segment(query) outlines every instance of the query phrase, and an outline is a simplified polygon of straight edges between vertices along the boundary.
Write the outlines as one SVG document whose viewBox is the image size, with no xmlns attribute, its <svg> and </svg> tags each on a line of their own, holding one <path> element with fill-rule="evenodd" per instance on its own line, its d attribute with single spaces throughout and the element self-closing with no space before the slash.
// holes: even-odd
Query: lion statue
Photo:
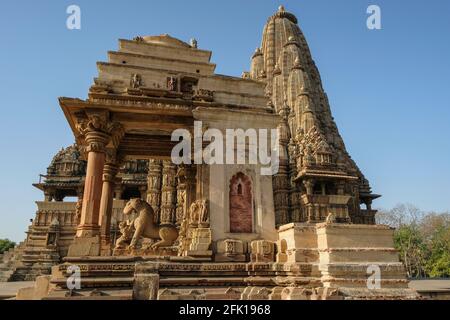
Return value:
<svg viewBox="0 0 450 320">
<path fill-rule="evenodd" d="M 131 199 L 126 205 L 123 212 L 127 217 L 136 211 L 137 217 L 131 222 L 135 230 L 128 248 L 131 249 L 135 249 L 138 241 L 141 237 L 151 239 L 162 239 L 151 246 L 152 250 L 164 246 L 172 246 L 175 241 L 178 237 L 178 230 L 173 226 L 159 226 L 154 223 L 154 211 L 148 203 L 140 199 Z"/>
</svg>

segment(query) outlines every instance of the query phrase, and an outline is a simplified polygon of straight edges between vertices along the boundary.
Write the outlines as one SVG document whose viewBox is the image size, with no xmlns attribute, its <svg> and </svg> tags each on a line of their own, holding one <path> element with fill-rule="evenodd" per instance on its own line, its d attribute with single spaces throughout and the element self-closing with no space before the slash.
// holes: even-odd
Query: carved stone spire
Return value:
<svg viewBox="0 0 450 320">
<path fill-rule="evenodd" d="M 280 6 L 277 12 L 269 18 L 264 28 L 261 49 L 253 54 L 250 74 L 252 78 L 266 83 L 266 95 L 271 99 L 276 112 L 284 118 L 285 108 L 288 114 L 287 125 L 284 120 L 280 122 L 281 135 L 287 132 L 284 128 L 288 126 L 291 136 L 287 142 L 283 141 L 280 146 L 290 150 L 287 159 L 287 167 L 280 166 L 280 174 L 274 178 L 274 192 L 277 212 L 283 200 L 279 194 L 285 194 L 284 187 L 290 192 L 289 207 L 289 216 L 296 220 L 300 219 L 300 210 L 306 210 L 305 204 L 298 206 L 299 192 L 306 192 L 305 182 L 309 191 L 314 179 L 303 181 L 310 173 L 305 172 L 305 168 L 320 164 L 322 170 L 326 166 L 327 173 L 319 184 L 325 194 L 334 195 L 339 190 L 352 190 L 351 185 L 357 180 L 359 191 L 351 193 L 352 198 L 348 207 L 350 214 L 357 218 L 360 213 L 359 202 L 368 202 L 374 195 L 370 195 L 370 187 L 367 181 L 347 152 L 345 146 L 334 122 L 327 97 L 323 89 L 319 72 L 312 57 L 304 35 L 297 24 L 299 20 L 291 13 L 287 12 L 284 7 Z M 321 145 L 299 144 L 311 130 L 316 130 L 322 138 Z M 316 203 L 308 203 L 308 210 L 315 210 Z M 332 178 L 325 178 L 335 176 L 345 177 L 345 182 Z M 311 212 L 314 220 L 321 219 L 321 215 L 315 217 L 316 212 Z M 284 186 L 287 174 L 288 186 Z M 263 73 L 266 77 L 257 77 Z"/>
</svg>

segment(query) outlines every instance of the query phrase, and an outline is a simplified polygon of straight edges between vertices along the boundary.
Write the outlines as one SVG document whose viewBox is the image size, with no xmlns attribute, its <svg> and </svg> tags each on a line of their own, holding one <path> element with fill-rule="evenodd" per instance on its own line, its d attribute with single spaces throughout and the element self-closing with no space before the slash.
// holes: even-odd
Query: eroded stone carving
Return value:
<svg viewBox="0 0 450 320">
<path fill-rule="evenodd" d="M 329 224 L 331 224 L 336 223 L 337 219 L 336 218 L 336 214 L 332 212 L 330 212 L 327 217 L 326 219 L 326 223 Z"/>
<path fill-rule="evenodd" d="M 273 262 L 274 260 L 275 250 L 275 246 L 273 242 L 265 240 L 256 240 L 251 242 L 251 261 L 254 262 Z"/>
<path fill-rule="evenodd" d="M 247 248 L 247 244 L 241 240 L 231 239 L 225 239 L 217 242 L 217 252 L 215 256 L 215 261 L 221 261 L 225 262 L 228 261 L 243 262 L 247 260 L 247 254 L 246 256 Z"/>
<path fill-rule="evenodd" d="M 119 228 L 121 235 L 116 242 L 116 249 L 121 249 L 126 248 L 133 236 L 135 230 L 132 221 L 126 220 L 128 221 L 123 221 L 119 223 Z"/>
<path fill-rule="evenodd" d="M 169 91 L 178 91 L 178 79 L 174 77 L 168 77 L 167 80 L 167 87 Z"/>
<path fill-rule="evenodd" d="M 190 224 L 195 225 L 206 227 L 209 225 L 209 219 L 207 201 L 205 200 L 197 200 L 191 204 L 189 212 L 190 220 Z"/>
<path fill-rule="evenodd" d="M 132 74 L 130 82 L 130 87 L 133 89 L 139 89 L 142 85 L 143 87 L 143 83 L 142 76 L 139 74 Z"/>
</svg>

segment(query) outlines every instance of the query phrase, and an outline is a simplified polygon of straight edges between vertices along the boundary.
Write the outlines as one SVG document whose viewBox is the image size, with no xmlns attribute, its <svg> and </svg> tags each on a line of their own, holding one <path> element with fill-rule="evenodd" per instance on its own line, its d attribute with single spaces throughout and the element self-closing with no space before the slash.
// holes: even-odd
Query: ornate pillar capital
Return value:
<svg viewBox="0 0 450 320">
<path fill-rule="evenodd" d="M 111 121 L 109 112 L 105 111 L 87 111 L 83 117 L 80 116 L 77 121 L 76 128 L 80 138 L 85 141 L 85 150 L 87 153 L 92 152 L 106 153 L 106 146 L 111 142 L 114 148 L 117 148 L 124 134 L 124 128 L 120 123 Z"/>
<path fill-rule="evenodd" d="M 106 148 L 105 153 L 106 158 L 105 159 L 105 166 L 106 164 L 108 165 L 120 167 L 124 163 L 125 159 L 126 156 L 123 153 L 119 152 L 118 152 L 117 148 L 111 147 L 113 148 Z"/>
<path fill-rule="evenodd" d="M 106 163 L 104 166 L 103 171 L 103 181 L 106 182 L 115 183 L 116 181 L 116 176 L 119 170 L 119 167 L 113 164 Z"/>
</svg>

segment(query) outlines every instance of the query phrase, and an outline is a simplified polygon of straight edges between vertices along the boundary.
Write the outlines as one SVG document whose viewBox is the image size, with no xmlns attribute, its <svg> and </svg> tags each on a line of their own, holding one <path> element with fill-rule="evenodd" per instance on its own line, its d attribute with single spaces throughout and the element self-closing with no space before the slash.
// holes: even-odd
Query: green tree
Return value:
<svg viewBox="0 0 450 320">
<path fill-rule="evenodd" d="M 403 225 L 395 232 L 394 241 L 396 249 L 399 250 L 400 257 L 405 266 L 408 277 L 422 277 L 426 276 L 425 267 L 428 251 L 422 235 L 416 225 Z"/>
<path fill-rule="evenodd" d="M 8 239 L 0 239 L 0 254 L 5 253 L 3 252 L 7 251 L 12 248 L 15 247 L 16 244 Z"/>
<path fill-rule="evenodd" d="M 376 219 L 378 223 L 388 225 L 396 229 L 394 236 L 395 247 L 399 252 L 401 261 L 404 263 L 406 271 L 409 277 L 450 277 L 450 213 L 425 213 L 412 205 L 404 204 L 387 211 L 381 209 Z"/>
<path fill-rule="evenodd" d="M 428 246 L 429 247 L 430 255 L 428 261 L 426 265 L 426 271 L 430 277 L 450 277 L 450 227 L 449 214 L 445 217 L 440 217 L 442 222 L 436 227 L 435 231 L 430 238 Z"/>
</svg>

